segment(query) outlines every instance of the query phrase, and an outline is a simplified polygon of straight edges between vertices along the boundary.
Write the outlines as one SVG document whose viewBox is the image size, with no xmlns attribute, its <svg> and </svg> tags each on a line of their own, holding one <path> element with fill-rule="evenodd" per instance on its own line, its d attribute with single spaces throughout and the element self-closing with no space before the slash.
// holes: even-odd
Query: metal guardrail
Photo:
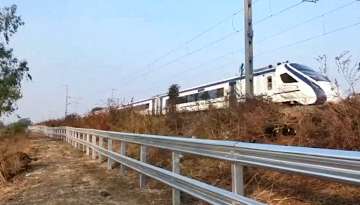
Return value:
<svg viewBox="0 0 360 205">
<path fill-rule="evenodd" d="M 231 141 L 208 140 L 150 135 L 125 133 L 68 127 L 54 128 L 39 126 L 31 127 L 35 131 L 40 131 L 48 136 L 60 138 L 78 148 L 80 147 L 95 159 L 97 155 L 100 161 L 104 156 L 108 158 L 108 167 L 110 168 L 113 161 L 119 162 L 122 166 L 124 172 L 124 166 L 131 168 L 141 173 L 140 178 L 140 186 L 143 187 L 145 182 L 144 175 L 158 180 L 172 187 L 173 189 L 173 204 L 180 204 L 180 190 L 212 204 L 262 204 L 253 200 L 244 197 L 243 172 L 243 166 L 250 166 L 268 168 L 274 170 L 308 175 L 355 185 L 360 185 L 360 152 L 312 148 L 246 143 Z M 232 192 L 227 191 L 180 175 L 179 157 L 182 153 L 191 154 L 225 160 L 232 162 Z M 148 164 L 146 162 L 146 147 L 155 147 L 169 150 L 173 152 L 173 172 L 168 171 Z M 140 161 L 127 157 L 125 152 L 126 148 L 126 143 L 133 143 L 141 145 L 140 154 Z M 121 149 L 119 154 L 112 150 L 112 140 L 121 141 Z M 107 143 L 107 148 L 104 147 L 104 138 Z"/>
</svg>

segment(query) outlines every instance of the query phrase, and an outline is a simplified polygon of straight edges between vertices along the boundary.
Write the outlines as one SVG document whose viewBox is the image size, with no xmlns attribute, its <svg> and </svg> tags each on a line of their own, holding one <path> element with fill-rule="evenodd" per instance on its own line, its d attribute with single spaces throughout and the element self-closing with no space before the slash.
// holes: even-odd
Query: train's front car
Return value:
<svg viewBox="0 0 360 205">
<path fill-rule="evenodd" d="M 301 64 L 295 63 L 286 63 L 285 66 L 287 70 L 298 78 L 304 83 L 311 88 L 311 89 L 315 95 L 314 94 L 314 99 L 312 103 L 310 104 L 323 104 L 326 102 L 336 102 L 339 98 L 338 92 L 336 86 L 332 84 L 328 77 L 322 74 L 307 66 Z"/>
</svg>

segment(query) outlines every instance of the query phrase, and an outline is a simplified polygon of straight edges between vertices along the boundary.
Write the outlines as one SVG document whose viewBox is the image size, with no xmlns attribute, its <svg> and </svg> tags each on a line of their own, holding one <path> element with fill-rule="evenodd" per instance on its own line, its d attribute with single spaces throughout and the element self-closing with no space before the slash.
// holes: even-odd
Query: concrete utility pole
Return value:
<svg viewBox="0 0 360 205">
<path fill-rule="evenodd" d="M 246 100 L 254 98 L 254 94 L 253 75 L 253 34 L 252 13 L 252 0 L 244 0 L 244 18 L 245 46 L 245 86 Z"/>
</svg>

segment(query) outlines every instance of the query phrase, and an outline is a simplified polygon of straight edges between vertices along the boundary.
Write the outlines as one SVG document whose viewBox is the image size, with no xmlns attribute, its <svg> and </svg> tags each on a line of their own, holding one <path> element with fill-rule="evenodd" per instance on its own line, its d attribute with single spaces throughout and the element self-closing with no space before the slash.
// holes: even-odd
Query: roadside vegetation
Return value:
<svg viewBox="0 0 360 205">
<path fill-rule="evenodd" d="M 12 179 L 13 177 L 27 169 L 31 160 L 31 158 L 27 154 L 30 148 L 30 141 L 28 137 L 28 133 L 26 131 L 27 127 L 31 124 L 30 120 L 26 119 L 22 119 L 17 122 L 5 126 L 0 129 L 0 185 L 5 183 Z"/>
<path fill-rule="evenodd" d="M 12 6 L 0 8 L 0 118 L 13 113 L 17 108 L 16 102 L 22 97 L 21 89 L 22 87 L 22 81 L 26 79 L 31 80 L 32 78 L 29 72 L 29 68 L 27 62 L 24 60 L 20 60 L 14 55 L 14 51 L 10 46 L 10 40 L 24 23 L 19 15 L 17 15 L 17 5 L 12 5 Z M 4 183 L 23 170 L 28 166 L 30 159 L 25 152 L 29 143 L 25 135 L 25 131 L 27 127 L 31 122 L 27 119 L 22 119 L 5 127 L 1 122 L 0 129 L 0 184 Z"/>
<path fill-rule="evenodd" d="M 95 114 L 91 113 L 84 117 L 73 115 L 69 116 L 65 119 L 51 120 L 44 123 L 49 126 L 69 126 L 137 133 L 159 134 L 164 135 L 192 137 L 221 140 L 232 140 L 248 142 L 300 146 L 360 151 L 360 96 L 353 95 L 337 103 L 330 103 L 320 106 L 290 106 L 255 100 L 247 103 L 233 103 L 228 109 L 211 109 L 205 112 L 187 113 L 170 112 L 166 115 L 159 116 L 141 115 L 131 108 L 127 110 L 119 110 L 111 107 L 108 113 Z M 324 205 L 337 204 L 357 204 L 360 200 L 360 188 L 316 179 L 308 177 L 286 174 L 254 168 L 247 168 L 245 173 L 247 196 L 272 204 L 320 204 Z M 182 160 L 182 173 L 220 187 L 231 190 L 231 173 L 230 164 L 211 159 L 186 156 Z M 168 151 L 156 149 L 150 149 L 149 156 L 152 164 L 170 169 L 171 156 Z M 128 155 L 138 159 L 139 145 L 130 145 L 127 151 Z M 152 182 L 148 186 L 160 188 L 159 184 Z"/>
<path fill-rule="evenodd" d="M 67 116 L 66 119 L 50 120 L 42 124 L 50 126 L 68 126 L 127 132 L 202 138 L 207 139 L 240 141 L 244 142 L 273 144 L 334 149 L 360 151 L 360 95 L 356 93 L 356 89 L 359 84 L 360 74 L 360 64 L 352 62 L 350 53 L 346 51 L 335 58 L 335 65 L 338 74 L 335 78 L 331 79 L 338 89 L 338 96 L 345 95 L 339 102 L 326 104 L 319 106 L 302 106 L 277 104 L 257 99 L 241 104 L 229 97 L 229 106 L 224 109 L 213 109 L 210 104 L 209 110 L 200 112 L 177 112 L 176 105 L 179 94 L 179 85 L 172 85 L 169 89 L 169 105 L 166 115 L 141 115 L 134 109 L 119 110 L 110 105 L 107 112 L 92 112 L 82 117 L 75 114 Z M 276 205 L 299 205 L 312 204 L 321 205 L 344 204 L 360 204 L 360 188 L 349 185 L 326 181 L 309 177 L 282 173 L 256 168 L 246 167 L 245 172 L 246 195 L 257 200 Z M 183 174 L 200 180 L 216 186 L 231 190 L 231 168 L 229 163 L 216 160 L 185 155 L 182 159 L 181 170 Z M 171 152 L 150 147 L 149 152 L 149 160 L 151 164 L 171 170 Z M 320 72 L 327 75 L 329 69 L 326 54 L 317 58 Z M 139 159 L 139 146 L 133 144 L 128 146 L 127 153 L 131 157 Z M 164 189 L 163 185 L 154 181 L 150 180 L 149 187 Z M 345 94 L 341 94 L 338 82 L 339 78 L 346 83 L 344 89 Z M 184 195 L 184 200 L 192 204 L 197 203 L 191 197 Z M 136 175 L 132 175 L 136 181 Z"/>
</svg>

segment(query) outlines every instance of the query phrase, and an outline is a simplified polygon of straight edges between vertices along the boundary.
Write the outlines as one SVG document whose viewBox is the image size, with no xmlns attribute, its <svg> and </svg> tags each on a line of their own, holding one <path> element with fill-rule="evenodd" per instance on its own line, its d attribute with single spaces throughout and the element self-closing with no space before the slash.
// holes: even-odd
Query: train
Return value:
<svg viewBox="0 0 360 205">
<path fill-rule="evenodd" d="M 271 65 L 258 69 L 254 70 L 253 76 L 254 88 L 254 95 L 258 97 L 266 99 L 276 103 L 283 103 L 305 105 L 318 105 L 337 100 L 338 97 L 336 85 L 332 84 L 328 77 L 316 71 L 312 68 L 302 64 L 296 63 L 285 62 L 283 63 L 277 63 L 275 66 Z M 234 77 L 222 80 L 201 85 L 187 89 L 180 90 L 176 105 L 176 109 L 180 112 L 190 111 L 200 111 L 207 110 L 211 106 L 215 108 L 224 108 L 228 106 L 230 96 L 235 96 L 238 102 L 245 100 L 245 75 L 239 75 Z M 151 98 L 139 101 L 133 102 L 127 105 L 120 106 L 118 109 L 125 109 L 130 107 L 138 112 L 142 114 L 166 114 L 167 110 L 169 97 L 168 94 L 161 94 Z"/>
</svg>

